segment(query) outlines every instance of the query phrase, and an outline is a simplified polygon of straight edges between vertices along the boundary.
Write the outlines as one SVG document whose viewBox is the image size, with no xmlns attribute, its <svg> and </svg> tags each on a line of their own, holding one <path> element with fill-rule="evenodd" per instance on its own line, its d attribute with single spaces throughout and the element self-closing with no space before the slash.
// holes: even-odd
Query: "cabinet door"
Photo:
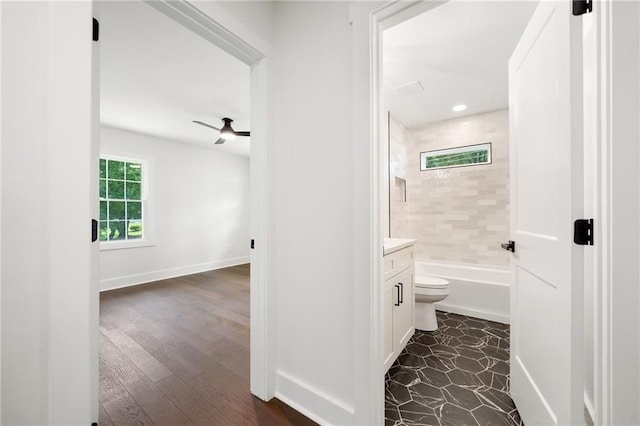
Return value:
<svg viewBox="0 0 640 426">
<path fill-rule="evenodd" d="M 400 302 L 399 306 L 393 306 L 393 348 L 397 355 L 404 347 L 414 332 L 414 321 L 413 317 L 414 307 L 413 278 L 413 269 L 409 268 L 396 276 L 392 279 L 394 286 L 393 289 L 396 294 L 393 295 L 394 301 L 397 302 L 400 295 Z M 399 285 L 400 287 L 399 295 L 397 290 L 394 285 Z"/>
<path fill-rule="evenodd" d="M 394 280 L 390 279 L 384 283 L 384 369 L 385 373 L 390 368 L 396 357 L 394 350 L 393 327 L 393 312 L 395 308 L 394 304 L 396 301 L 396 296 L 394 284 Z"/>
</svg>

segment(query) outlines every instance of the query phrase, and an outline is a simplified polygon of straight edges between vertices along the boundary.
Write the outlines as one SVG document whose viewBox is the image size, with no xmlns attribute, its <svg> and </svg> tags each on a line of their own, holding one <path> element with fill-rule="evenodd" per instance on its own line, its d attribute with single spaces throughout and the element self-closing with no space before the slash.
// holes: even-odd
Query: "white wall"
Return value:
<svg viewBox="0 0 640 426">
<path fill-rule="evenodd" d="M 612 65 L 610 69 L 611 87 L 611 123 L 611 144 L 609 201 L 606 206 L 609 222 L 610 253 L 605 253 L 611 287 L 609 321 L 611 345 L 610 356 L 611 369 L 607 384 L 611 386 L 610 405 L 611 419 L 605 419 L 606 423 L 618 425 L 640 425 L 640 307 L 640 172 L 637 165 L 640 158 L 640 129 L 638 119 L 640 115 L 640 82 L 638 78 L 640 71 L 640 28 L 638 24 L 640 13 L 640 4 L 636 2 L 622 2 L 612 1 L 611 18 L 611 57 Z"/>
<path fill-rule="evenodd" d="M 413 174 L 409 167 L 409 156 L 415 154 L 410 150 L 414 147 L 414 142 L 411 134 L 402 123 L 397 120 L 391 115 L 389 126 L 389 170 L 384 172 L 389 175 L 389 212 L 391 219 L 387 224 L 390 228 L 390 233 L 384 234 L 392 237 L 405 238 L 414 238 L 410 225 L 410 214 L 409 205 L 408 186 L 410 178 Z M 403 183 L 396 178 L 404 179 L 404 189 Z M 403 202 L 402 195 L 403 189 L 405 197 Z"/>
<path fill-rule="evenodd" d="M 354 335 L 354 289 L 357 282 L 364 290 L 369 280 L 354 280 L 353 256 L 356 245 L 351 242 L 353 237 L 354 175 L 367 182 L 366 170 L 353 171 L 352 95 L 351 38 L 347 3 L 279 4 L 276 22 L 279 57 L 269 57 L 270 66 L 275 64 L 281 73 L 277 88 L 269 87 L 269 118 L 273 118 L 277 144 L 268 157 L 275 160 L 277 193 L 276 209 L 269 212 L 276 217 L 277 295 L 270 303 L 278 305 L 278 353 L 274 364 L 279 368 L 279 394 L 316 417 L 335 423 L 352 423 L 354 392 L 354 349 L 357 340 Z M 3 107 L 12 106 L 12 114 L 2 119 L 13 124 L 9 130 L 3 125 L 2 190 L 3 219 L 2 252 L 12 254 L 2 258 L 3 423 L 50 424 L 49 409 L 63 407 L 69 416 L 65 424 L 86 424 L 93 420 L 85 417 L 90 393 L 76 382 L 92 383 L 87 373 L 67 362 L 52 368 L 73 378 L 74 391 L 58 396 L 49 385 L 51 348 L 60 344 L 49 339 L 49 325 L 63 325 L 55 316 L 73 317 L 79 325 L 88 325 L 89 314 L 68 310 L 80 305 L 85 294 L 63 278 L 49 283 L 46 270 L 49 253 L 66 245 L 45 235 L 46 211 L 52 207 L 63 209 L 66 205 L 58 198 L 45 198 L 44 173 L 47 118 L 53 113 L 46 109 L 47 84 L 56 88 L 64 86 L 60 78 L 52 79 L 48 65 L 51 29 L 41 23 L 51 23 L 50 3 L 28 3 L 23 14 L 7 17 L 3 3 L 3 84 L 8 70 L 12 73 L 12 92 L 3 91 Z M 237 23 L 245 19 L 210 3 L 202 3 L 202 9 L 258 47 L 265 47 L 265 37 Z M 49 284 L 55 284 L 68 299 L 67 308 L 56 304 L 49 318 Z M 83 338 L 70 334 L 78 345 L 68 344 L 66 349 L 90 357 Z M 64 396 L 84 405 L 77 410 L 55 403 Z M 75 137 L 59 143 L 61 148 L 73 148 L 88 140 Z M 83 32 L 69 32 L 81 41 L 83 33 L 90 35 L 90 14 Z M 87 222 L 87 228 L 78 226 L 88 245 L 88 212 L 79 211 Z M 66 259 L 58 265 L 72 271 L 76 259 Z M 364 270 L 369 262 L 367 244 L 356 246 L 366 259 Z M 360 212 L 366 221 L 371 209 L 364 201 Z M 332 123 L 335 134 L 328 138 L 326 124 Z M 69 3 L 69 7 L 83 9 L 87 3 Z M 63 53 L 74 54 L 62 44 L 55 44 Z M 367 151 L 359 163 L 369 165 Z M 256 30 L 261 32 L 270 27 L 266 23 Z M 83 115 L 74 110 L 69 119 Z M 91 70 L 88 63 L 79 70 Z"/>
<path fill-rule="evenodd" d="M 291 400 L 332 424 L 352 423 L 354 392 L 353 367 L 353 269 L 351 240 L 353 232 L 353 188 L 351 38 L 347 2 L 279 2 L 276 7 L 275 42 L 278 47 L 276 111 L 277 258 L 278 312 L 278 396 Z"/>
<path fill-rule="evenodd" d="M 36 122 L 45 118 L 42 94 L 46 87 L 46 76 L 39 71 L 46 61 L 47 47 L 38 42 L 38 38 L 47 36 L 49 28 L 41 27 L 37 21 L 46 19 L 48 11 L 31 4 L 20 5 L 3 3 L 2 8 L 2 96 L 2 175 L 0 181 L 2 185 L 2 285 L 2 372 L 2 424 L 14 423 L 18 418 L 26 423 L 45 423 L 46 413 L 47 359 L 38 355 L 44 349 L 41 334 L 46 331 L 47 301 L 43 260 L 44 255 L 43 224 L 43 184 L 41 174 L 28 171 L 43 169 L 44 128 L 27 124 L 28 113 Z M 8 39 L 21 37 L 22 30 L 33 36 L 24 38 L 21 46 L 8 44 Z M 30 14 L 34 18 L 31 25 L 21 25 Z M 23 80 L 31 83 L 23 87 Z M 31 400 L 29 405 L 26 399 L 28 394 Z M 19 140 L 23 143 L 10 143 Z"/>
<path fill-rule="evenodd" d="M 100 254 L 101 271 L 100 276 L 102 290 L 204 271 L 248 262 L 249 250 L 249 159 L 188 144 L 144 135 L 101 125 L 101 154 L 129 157 L 148 161 L 149 171 L 148 179 L 149 193 L 145 221 L 145 229 L 153 246 L 112 250 L 102 250 Z"/>
<path fill-rule="evenodd" d="M 240 25 L 265 41 L 270 43 L 273 39 L 273 23 L 275 7 L 275 3 L 271 1 L 248 1 L 242 0 L 220 1 L 212 2 L 208 0 L 194 0 L 194 4 L 205 11 L 211 11 L 211 7 L 218 8 L 217 12 L 209 15 L 213 17 L 218 17 L 221 11 L 225 12 Z M 225 26 L 229 20 L 225 19 Z M 234 30 L 239 36 L 238 30 Z"/>
<path fill-rule="evenodd" d="M 408 171 L 407 192 L 409 211 L 409 226 L 411 237 L 418 240 L 415 254 L 417 259 L 458 263 L 507 267 L 510 261 L 510 254 L 499 245 L 509 239 L 509 116 L 507 110 L 498 110 L 430 123 L 409 129 L 411 144 L 408 148 Z M 420 152 L 491 142 L 492 164 L 420 171 Z"/>
</svg>

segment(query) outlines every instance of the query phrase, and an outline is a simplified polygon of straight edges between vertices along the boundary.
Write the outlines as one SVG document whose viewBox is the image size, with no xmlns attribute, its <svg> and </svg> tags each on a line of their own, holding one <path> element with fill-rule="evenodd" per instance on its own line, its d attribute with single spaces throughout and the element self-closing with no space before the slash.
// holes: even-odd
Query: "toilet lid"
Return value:
<svg viewBox="0 0 640 426">
<path fill-rule="evenodd" d="M 421 275 L 416 275 L 414 284 L 416 287 L 431 288 L 440 288 L 447 287 L 449 283 L 447 280 L 431 276 Z"/>
</svg>

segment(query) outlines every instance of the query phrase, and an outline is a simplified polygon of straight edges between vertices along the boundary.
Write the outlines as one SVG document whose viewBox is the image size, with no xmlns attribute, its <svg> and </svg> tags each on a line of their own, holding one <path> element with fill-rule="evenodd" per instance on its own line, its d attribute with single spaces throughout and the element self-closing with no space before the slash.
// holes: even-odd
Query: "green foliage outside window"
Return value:
<svg viewBox="0 0 640 426">
<path fill-rule="evenodd" d="M 487 143 L 456 147 L 424 152 L 420 152 L 420 171 L 447 168 L 452 168 L 464 166 L 475 165 L 491 164 L 491 142 Z"/>
<path fill-rule="evenodd" d="M 131 162 L 100 158 L 100 181 L 99 185 L 100 195 L 100 228 L 99 235 L 101 241 L 113 241 L 139 239 L 143 237 L 142 196 L 142 164 L 138 162 Z"/>
<path fill-rule="evenodd" d="M 488 162 L 488 153 L 485 149 L 480 151 L 476 151 L 451 154 L 446 154 L 428 157 L 426 157 L 426 161 L 425 168 L 446 167 L 475 164 L 482 164 Z"/>
</svg>

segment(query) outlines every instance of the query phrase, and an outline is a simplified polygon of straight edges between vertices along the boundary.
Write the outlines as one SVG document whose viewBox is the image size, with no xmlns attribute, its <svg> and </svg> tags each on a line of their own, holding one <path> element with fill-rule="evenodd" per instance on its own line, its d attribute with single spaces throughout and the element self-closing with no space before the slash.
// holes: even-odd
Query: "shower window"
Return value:
<svg viewBox="0 0 640 426">
<path fill-rule="evenodd" d="M 474 145 L 424 152 L 420 153 L 420 171 L 437 169 L 470 166 L 474 165 L 491 164 L 491 143 L 483 143 Z"/>
</svg>

